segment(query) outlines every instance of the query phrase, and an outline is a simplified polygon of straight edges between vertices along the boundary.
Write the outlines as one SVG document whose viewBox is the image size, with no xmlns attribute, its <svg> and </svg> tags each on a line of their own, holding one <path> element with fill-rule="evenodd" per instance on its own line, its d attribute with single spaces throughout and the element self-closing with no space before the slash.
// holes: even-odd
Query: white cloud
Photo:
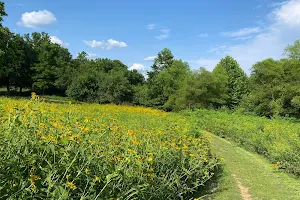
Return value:
<svg viewBox="0 0 300 200">
<path fill-rule="evenodd" d="M 140 73 L 147 79 L 148 77 L 147 72 L 144 66 L 145 65 L 143 65 L 139 63 L 134 63 L 130 68 L 129 66 L 129 70 L 136 70 Z"/>
<path fill-rule="evenodd" d="M 215 67 L 220 61 L 220 59 L 206 58 L 200 58 L 200 59 L 192 61 L 190 61 L 191 66 L 195 69 L 200 69 L 198 68 L 203 67 L 210 71 L 212 71 Z"/>
<path fill-rule="evenodd" d="M 152 61 L 157 57 L 155 56 L 150 56 L 148 57 L 147 57 L 143 60 L 148 61 Z"/>
<path fill-rule="evenodd" d="M 208 37 L 208 34 L 206 33 L 202 33 L 197 36 L 203 38 Z"/>
<path fill-rule="evenodd" d="M 142 64 L 138 63 L 135 63 L 128 69 L 131 70 L 144 71 L 145 69 L 145 68 Z"/>
<path fill-rule="evenodd" d="M 155 38 L 159 40 L 163 40 L 169 38 L 171 30 L 166 28 L 163 28 L 158 31 L 162 34 L 155 36 Z"/>
<path fill-rule="evenodd" d="M 162 40 L 166 39 L 170 36 L 167 34 L 162 34 L 154 37 L 157 38 L 155 39 Z"/>
<path fill-rule="evenodd" d="M 17 23 L 18 25 L 30 28 L 36 28 L 41 26 L 50 24 L 56 21 L 56 16 L 55 18 L 54 14 L 49 11 L 45 10 L 41 10 L 36 12 L 35 11 L 31 12 L 26 12 L 22 14 L 21 20 Z"/>
<path fill-rule="evenodd" d="M 298 0 L 290 0 L 292 1 L 284 2 L 281 6 L 281 7 L 276 9 L 272 12 L 271 16 L 274 16 L 278 23 L 287 24 L 285 25 L 294 26 L 299 26 L 300 24 L 300 1 Z"/>
<path fill-rule="evenodd" d="M 260 5 L 255 6 L 254 8 L 255 10 L 259 9 L 263 7 L 264 6 L 260 4 Z"/>
<path fill-rule="evenodd" d="M 50 39 L 52 43 L 55 43 L 65 47 L 69 46 L 69 43 L 63 41 L 56 36 L 50 36 Z"/>
<path fill-rule="evenodd" d="M 172 31 L 169 29 L 160 29 L 160 32 L 161 34 L 157 36 L 154 37 L 159 40 L 163 40 L 169 38 L 169 33 Z"/>
<path fill-rule="evenodd" d="M 260 33 L 251 39 L 240 41 L 244 42 L 237 45 L 229 45 L 220 49 L 220 51 L 210 51 L 212 52 L 216 52 L 217 58 L 220 58 L 229 55 L 236 59 L 240 64 L 243 69 L 249 74 L 252 65 L 258 62 L 268 58 L 279 59 L 283 57 L 284 48 L 289 44 L 291 44 L 300 37 L 299 32 L 300 34 L 300 0 L 291 0 L 285 2 L 278 7 L 273 10 L 270 14 L 272 20 L 268 26 Z M 210 62 L 209 58 L 203 61 Z"/>
<path fill-rule="evenodd" d="M 160 32 L 166 34 L 167 34 L 172 30 L 168 29 L 161 29 Z"/>
<path fill-rule="evenodd" d="M 105 49 L 106 47 L 106 43 L 103 41 L 99 41 L 94 40 L 90 41 L 84 41 L 84 43 L 92 48 L 100 48 Z"/>
<path fill-rule="evenodd" d="M 92 59 L 96 58 L 97 56 L 97 54 L 91 53 L 87 53 L 87 58 Z"/>
<path fill-rule="evenodd" d="M 147 30 L 151 30 L 155 29 L 156 25 L 157 24 L 148 24 L 147 26 Z"/>
<path fill-rule="evenodd" d="M 281 2 L 272 2 L 267 6 L 270 7 L 278 7 L 283 5 L 287 3 L 289 1 L 285 1 Z"/>
<path fill-rule="evenodd" d="M 214 53 L 218 55 L 222 55 L 227 52 L 229 47 L 225 45 L 221 45 L 223 46 L 219 46 L 214 48 L 207 51 L 209 53 Z"/>
<path fill-rule="evenodd" d="M 245 40 L 248 40 L 253 38 L 253 37 L 251 34 L 250 36 L 240 37 L 235 38 L 234 40 L 243 40 L 241 41 Z"/>
<path fill-rule="evenodd" d="M 18 3 L 19 4 L 15 4 L 15 6 L 20 7 L 24 7 L 24 4 Z"/>
<path fill-rule="evenodd" d="M 84 43 L 92 48 L 99 48 L 109 50 L 113 48 L 124 48 L 129 46 L 124 42 L 117 41 L 117 40 L 110 39 L 106 41 L 95 41 L 97 40 L 87 41 L 85 39 Z"/>
<path fill-rule="evenodd" d="M 231 37 L 240 37 L 249 35 L 261 32 L 262 31 L 260 27 L 253 27 L 251 28 L 245 28 L 235 31 L 230 32 L 226 32 L 220 33 L 224 36 Z"/>
</svg>

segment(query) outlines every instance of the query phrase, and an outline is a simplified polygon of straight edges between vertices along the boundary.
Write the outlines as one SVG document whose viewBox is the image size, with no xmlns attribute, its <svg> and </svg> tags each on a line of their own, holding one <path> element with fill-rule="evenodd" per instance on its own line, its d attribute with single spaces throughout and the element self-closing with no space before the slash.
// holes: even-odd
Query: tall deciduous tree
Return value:
<svg viewBox="0 0 300 200">
<path fill-rule="evenodd" d="M 174 57 L 170 49 L 165 48 L 157 54 L 159 55 L 154 59 L 154 63 L 152 66 L 152 71 L 148 73 L 149 80 L 150 80 L 161 72 L 171 67 L 174 61 Z"/>
<path fill-rule="evenodd" d="M 48 34 L 44 33 L 33 33 L 30 42 L 32 43 L 34 51 L 36 52 L 37 58 L 36 64 L 32 68 L 34 73 L 33 78 L 34 84 L 34 89 L 45 92 L 47 90 L 55 90 L 56 88 L 55 82 L 58 78 L 58 76 L 63 68 L 70 65 L 72 57 L 68 50 L 69 49 L 64 48 L 57 44 L 51 42 Z"/>
<path fill-rule="evenodd" d="M 5 7 L 4 2 L 0 2 L 0 28 L 2 26 L 3 16 L 7 16 L 7 13 L 5 11 Z"/>
<path fill-rule="evenodd" d="M 239 104 L 245 95 L 246 96 L 248 93 L 248 77 L 239 65 L 236 60 L 229 56 L 224 57 L 226 58 L 221 59 L 221 60 L 218 64 L 214 70 L 213 74 L 214 74 L 216 77 L 219 71 L 223 74 L 223 80 L 227 82 L 229 99 L 228 102 L 228 106 L 232 108 Z M 223 68 L 224 70 L 223 70 L 217 68 Z M 227 74 L 224 74 L 225 69 L 226 73 Z M 224 77 L 227 75 L 227 78 Z"/>
<path fill-rule="evenodd" d="M 174 94 L 180 87 L 182 82 L 187 75 L 189 71 L 189 67 L 188 63 L 184 62 L 181 60 L 173 60 L 172 65 L 168 67 L 164 70 L 160 71 L 156 76 L 152 78 L 151 82 L 149 82 L 149 93 L 150 101 L 153 106 L 166 106 L 166 102 L 169 100 L 170 96 Z"/>
<path fill-rule="evenodd" d="M 286 54 L 289 59 L 293 59 L 300 60 L 300 40 L 296 40 L 293 45 L 288 45 L 285 50 L 285 56 Z"/>
</svg>

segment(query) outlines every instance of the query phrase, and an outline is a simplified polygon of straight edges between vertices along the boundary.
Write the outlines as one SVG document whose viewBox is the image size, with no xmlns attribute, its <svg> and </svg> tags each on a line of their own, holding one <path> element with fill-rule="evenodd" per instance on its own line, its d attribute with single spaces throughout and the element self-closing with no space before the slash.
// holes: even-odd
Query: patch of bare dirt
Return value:
<svg viewBox="0 0 300 200">
<path fill-rule="evenodd" d="M 240 190 L 241 196 L 243 200 L 252 200 L 252 198 L 249 192 L 249 189 L 243 186 L 240 180 L 236 175 L 232 174 L 232 175 L 236 181 L 238 186 Z"/>
</svg>

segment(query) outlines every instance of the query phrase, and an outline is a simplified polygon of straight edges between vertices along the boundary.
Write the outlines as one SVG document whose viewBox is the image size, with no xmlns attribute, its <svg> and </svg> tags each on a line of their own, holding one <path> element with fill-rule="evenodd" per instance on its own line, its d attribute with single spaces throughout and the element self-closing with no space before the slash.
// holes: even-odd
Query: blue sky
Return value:
<svg viewBox="0 0 300 200">
<path fill-rule="evenodd" d="M 277 1 L 273 0 L 251 0 L 247 1 L 235 0 L 212 0 L 208 1 L 192 0 L 187 1 L 179 0 L 172 1 L 152 0 L 131 0 L 89 1 L 53 0 L 49 1 L 43 0 L 5 0 L 7 16 L 3 24 L 15 32 L 23 34 L 38 31 L 44 31 L 52 35 L 52 40 L 68 48 L 73 55 L 83 51 L 89 53 L 91 58 L 100 57 L 107 57 L 113 59 L 118 59 L 130 67 L 142 71 L 149 70 L 154 56 L 161 50 L 166 47 L 171 49 L 176 58 L 180 58 L 189 63 L 194 70 L 204 66 L 210 70 L 214 68 L 218 61 L 227 54 L 233 56 L 247 73 L 250 73 L 251 66 L 258 61 L 270 57 L 277 59 L 281 58 L 285 46 L 300 38 L 300 0 Z"/>
</svg>

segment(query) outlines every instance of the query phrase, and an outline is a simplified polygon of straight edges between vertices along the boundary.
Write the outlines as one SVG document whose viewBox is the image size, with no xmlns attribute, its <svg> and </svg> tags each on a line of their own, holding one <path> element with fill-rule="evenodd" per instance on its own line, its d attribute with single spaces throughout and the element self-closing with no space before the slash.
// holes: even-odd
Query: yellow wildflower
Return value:
<svg viewBox="0 0 300 200">
<path fill-rule="evenodd" d="M 97 176 L 95 176 L 95 180 L 94 178 L 95 182 L 99 182 L 100 184 L 100 178 Z"/>
<path fill-rule="evenodd" d="M 77 189 L 77 186 L 73 183 L 68 181 L 67 183 L 67 187 L 70 189 Z"/>
</svg>

